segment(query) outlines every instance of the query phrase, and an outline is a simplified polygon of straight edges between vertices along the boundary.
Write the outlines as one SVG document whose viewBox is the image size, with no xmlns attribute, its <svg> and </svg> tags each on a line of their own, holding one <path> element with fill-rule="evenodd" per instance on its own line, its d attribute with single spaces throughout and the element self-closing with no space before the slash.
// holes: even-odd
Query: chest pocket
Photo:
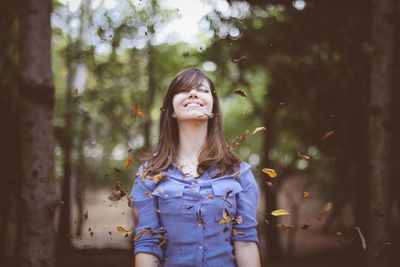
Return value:
<svg viewBox="0 0 400 267">
<path fill-rule="evenodd" d="M 222 215 L 225 208 L 230 212 L 232 216 L 236 216 L 237 205 L 237 201 L 236 199 L 239 192 L 243 191 L 243 189 L 239 182 L 231 178 L 219 180 L 213 182 L 212 185 L 213 192 L 217 201 L 216 206 L 217 217 L 214 219 L 218 220 L 222 219 Z"/>
<path fill-rule="evenodd" d="M 166 181 L 157 185 L 152 193 L 153 196 L 157 196 L 158 206 L 161 215 L 179 215 L 183 202 L 182 198 L 183 196 L 185 186 L 184 184 Z"/>
</svg>

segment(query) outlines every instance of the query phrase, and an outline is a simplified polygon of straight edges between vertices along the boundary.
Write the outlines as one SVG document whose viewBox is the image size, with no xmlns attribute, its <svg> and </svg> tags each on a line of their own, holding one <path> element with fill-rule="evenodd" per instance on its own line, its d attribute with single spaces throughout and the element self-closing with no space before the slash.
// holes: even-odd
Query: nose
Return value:
<svg viewBox="0 0 400 267">
<path fill-rule="evenodd" d="M 196 89 L 192 89 L 189 93 L 189 98 L 195 97 L 193 98 L 198 98 Z"/>
</svg>

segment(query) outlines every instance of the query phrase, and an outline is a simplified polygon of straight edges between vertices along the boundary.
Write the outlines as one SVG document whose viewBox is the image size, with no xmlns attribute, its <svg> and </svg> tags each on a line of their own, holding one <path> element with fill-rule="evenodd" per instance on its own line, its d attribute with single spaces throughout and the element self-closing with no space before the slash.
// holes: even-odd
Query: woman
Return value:
<svg viewBox="0 0 400 267">
<path fill-rule="evenodd" d="M 161 110 L 158 144 L 154 152 L 146 155 L 141 159 L 145 162 L 138 169 L 131 195 L 132 203 L 140 218 L 136 225 L 135 246 L 135 267 L 166 266 L 241 266 L 251 267 L 260 265 L 256 227 L 256 208 L 259 194 L 259 190 L 249 164 L 240 160 L 226 144 L 221 128 L 221 114 L 217 97 L 212 80 L 198 69 L 190 68 L 178 73 L 170 83 Z"/>
</svg>

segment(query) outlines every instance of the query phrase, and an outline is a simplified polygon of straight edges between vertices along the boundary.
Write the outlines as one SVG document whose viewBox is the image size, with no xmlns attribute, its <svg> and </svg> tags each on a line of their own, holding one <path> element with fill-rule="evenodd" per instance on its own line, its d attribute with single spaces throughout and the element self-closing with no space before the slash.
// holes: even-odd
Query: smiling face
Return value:
<svg viewBox="0 0 400 267">
<path fill-rule="evenodd" d="M 204 114 L 211 114 L 213 107 L 213 98 L 210 86 L 207 80 L 203 79 L 202 83 L 189 88 L 183 88 L 178 91 L 174 96 L 172 101 L 174 112 L 178 121 L 187 120 L 203 120 L 209 118 Z"/>
</svg>

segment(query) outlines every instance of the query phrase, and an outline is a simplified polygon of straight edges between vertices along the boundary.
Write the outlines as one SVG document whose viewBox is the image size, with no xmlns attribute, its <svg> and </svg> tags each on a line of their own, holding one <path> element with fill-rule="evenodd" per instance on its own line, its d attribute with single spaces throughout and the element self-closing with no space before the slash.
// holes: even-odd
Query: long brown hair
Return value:
<svg viewBox="0 0 400 267">
<path fill-rule="evenodd" d="M 157 173 L 158 171 L 167 169 L 171 163 L 176 160 L 179 144 L 179 134 L 177 121 L 171 116 L 174 110 L 172 102 L 174 95 L 188 88 L 193 88 L 200 85 L 204 79 L 208 81 L 213 98 L 213 106 L 212 111 L 213 117 L 208 119 L 207 135 L 207 139 L 199 154 L 197 172 L 201 175 L 211 167 L 217 167 L 219 171 L 218 175 L 224 175 L 229 171 L 233 170 L 240 163 L 240 159 L 238 158 L 227 144 L 223 135 L 222 128 L 221 112 L 218 97 L 216 93 L 214 85 L 211 79 L 200 70 L 196 68 L 189 68 L 181 71 L 175 75 L 168 87 L 161 110 L 159 125 L 159 137 L 157 146 L 153 152 L 144 152 L 140 159 L 148 163 L 148 171 L 152 173 Z"/>
</svg>

